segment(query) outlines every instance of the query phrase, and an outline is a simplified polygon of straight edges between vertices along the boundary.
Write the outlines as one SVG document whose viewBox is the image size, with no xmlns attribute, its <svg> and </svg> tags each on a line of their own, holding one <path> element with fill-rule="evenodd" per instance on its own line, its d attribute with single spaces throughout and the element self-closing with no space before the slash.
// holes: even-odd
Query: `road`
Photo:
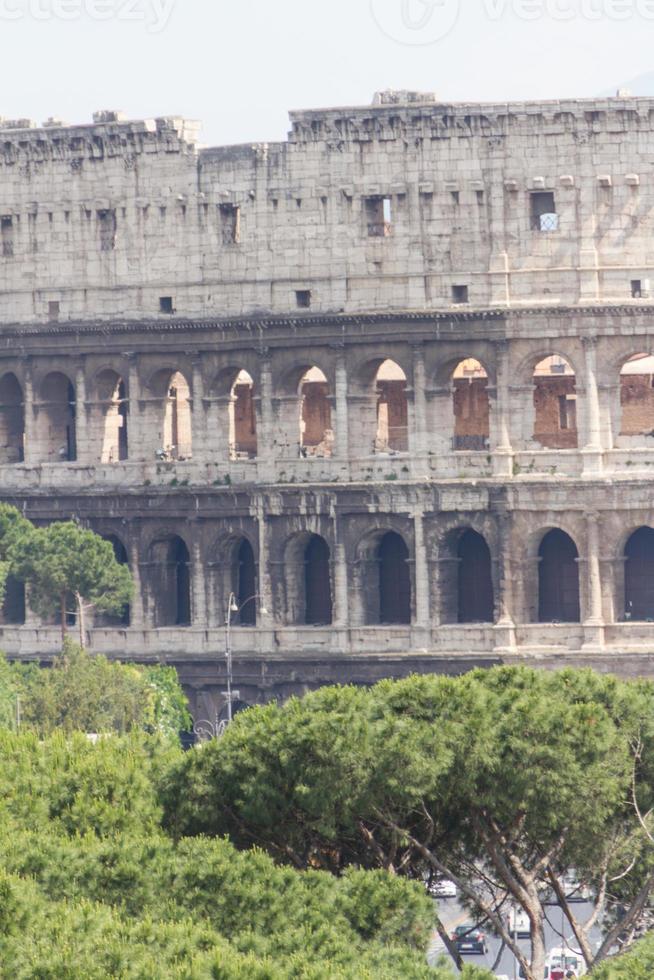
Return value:
<svg viewBox="0 0 654 980">
<path fill-rule="evenodd" d="M 576 947 L 569 924 L 563 931 L 562 912 L 558 905 L 548 905 L 546 910 L 548 922 L 546 924 L 546 949 L 561 945 L 560 933 L 564 931 L 568 945 Z M 450 934 L 457 925 L 472 922 L 469 913 L 463 910 L 456 899 L 446 899 L 440 898 L 438 903 L 442 920 Z M 493 936 L 486 929 L 487 935 L 488 951 L 486 955 L 465 954 L 464 961 L 492 968 L 501 946 L 501 941 Z M 505 950 L 499 964 L 495 969 L 496 974 L 505 975 L 512 979 L 519 976 L 519 968 L 513 954 Z M 429 949 L 428 960 L 432 966 L 442 954 L 448 955 L 440 938 L 436 935 Z M 588 920 L 594 908 L 590 903 L 574 903 L 573 908 L 575 915 L 582 924 Z M 601 937 L 600 931 L 596 926 L 591 933 L 591 941 L 597 948 Z M 529 940 L 519 940 L 520 947 L 529 955 L 530 945 Z"/>
</svg>

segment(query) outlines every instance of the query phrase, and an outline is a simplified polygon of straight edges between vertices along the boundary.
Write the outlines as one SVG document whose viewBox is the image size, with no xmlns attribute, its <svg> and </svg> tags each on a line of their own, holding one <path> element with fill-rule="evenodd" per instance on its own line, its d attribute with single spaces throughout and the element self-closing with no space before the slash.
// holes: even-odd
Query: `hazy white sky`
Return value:
<svg viewBox="0 0 654 980">
<path fill-rule="evenodd" d="M 203 140 L 211 144 L 283 139 L 287 130 L 287 109 L 368 103 L 377 88 L 408 88 L 435 92 L 445 100 L 490 100 L 592 96 L 654 69 L 654 0 L 0 0 L 0 92 L 0 114 L 7 118 L 59 116 L 70 122 L 88 122 L 95 109 L 124 109 L 130 118 L 179 114 L 204 121 Z"/>
</svg>

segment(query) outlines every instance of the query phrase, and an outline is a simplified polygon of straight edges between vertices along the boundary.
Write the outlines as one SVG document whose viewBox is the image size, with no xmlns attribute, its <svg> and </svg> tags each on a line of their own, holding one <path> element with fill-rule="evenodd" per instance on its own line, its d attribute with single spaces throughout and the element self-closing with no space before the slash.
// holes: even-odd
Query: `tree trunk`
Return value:
<svg viewBox="0 0 654 980">
<path fill-rule="evenodd" d="M 61 633 L 62 643 L 63 644 L 66 638 L 66 593 L 62 591 L 60 598 Z"/>
<path fill-rule="evenodd" d="M 82 650 L 85 650 L 85 615 L 83 597 L 78 594 L 80 593 L 75 593 L 77 609 L 77 613 L 79 632 L 80 646 Z"/>
</svg>

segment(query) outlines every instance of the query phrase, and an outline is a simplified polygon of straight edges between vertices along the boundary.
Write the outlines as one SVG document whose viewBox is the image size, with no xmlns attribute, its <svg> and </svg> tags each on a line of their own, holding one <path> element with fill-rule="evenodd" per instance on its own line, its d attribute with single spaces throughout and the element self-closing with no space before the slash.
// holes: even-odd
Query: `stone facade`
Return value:
<svg viewBox="0 0 654 980">
<path fill-rule="evenodd" d="M 231 591 L 240 606 L 231 631 L 236 687 L 247 704 L 304 690 L 325 682 L 373 680 L 414 671 L 457 671 L 495 662 L 581 663 L 651 675 L 654 655 L 654 401 L 652 392 L 654 229 L 654 100 L 638 98 L 494 105 L 445 105 L 426 95 L 384 93 L 369 107 L 295 112 L 287 143 L 200 148 L 194 124 L 176 118 L 127 123 L 114 113 L 99 113 L 90 126 L 0 124 L 0 478 L 3 497 L 38 522 L 74 516 L 113 540 L 117 555 L 130 564 L 138 589 L 128 617 L 96 621 L 89 635 L 93 650 L 178 665 L 199 716 L 219 709 L 225 681 L 225 616 Z M 47 656 L 58 648 L 58 630 L 22 614 L 20 594 L 13 587 L 5 605 L 0 644 L 12 657 Z"/>
</svg>

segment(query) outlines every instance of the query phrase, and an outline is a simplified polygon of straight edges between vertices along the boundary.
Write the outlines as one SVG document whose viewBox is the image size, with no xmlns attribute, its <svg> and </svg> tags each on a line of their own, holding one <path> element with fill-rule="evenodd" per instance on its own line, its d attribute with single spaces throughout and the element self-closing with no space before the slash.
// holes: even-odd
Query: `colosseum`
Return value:
<svg viewBox="0 0 654 980">
<path fill-rule="evenodd" d="M 38 522 L 75 517 L 111 540 L 136 580 L 134 601 L 121 619 L 95 618 L 88 639 L 95 652 L 177 665 L 198 716 L 224 709 L 226 641 L 233 652 L 234 682 L 242 703 L 261 702 L 336 681 L 362 683 L 416 671 L 456 672 L 490 663 L 589 664 L 630 674 L 654 675 L 654 99 L 636 98 L 497 104 L 444 104 L 428 93 L 384 92 L 369 106 L 292 112 L 287 142 L 204 148 L 196 124 L 175 117 L 128 122 L 117 112 L 100 112 L 89 125 L 0 123 L 0 475 L 2 496 Z M 58 628 L 35 619 L 17 583 L 10 582 L 3 609 L 0 647 L 13 657 L 45 659 L 58 649 Z"/>
</svg>

